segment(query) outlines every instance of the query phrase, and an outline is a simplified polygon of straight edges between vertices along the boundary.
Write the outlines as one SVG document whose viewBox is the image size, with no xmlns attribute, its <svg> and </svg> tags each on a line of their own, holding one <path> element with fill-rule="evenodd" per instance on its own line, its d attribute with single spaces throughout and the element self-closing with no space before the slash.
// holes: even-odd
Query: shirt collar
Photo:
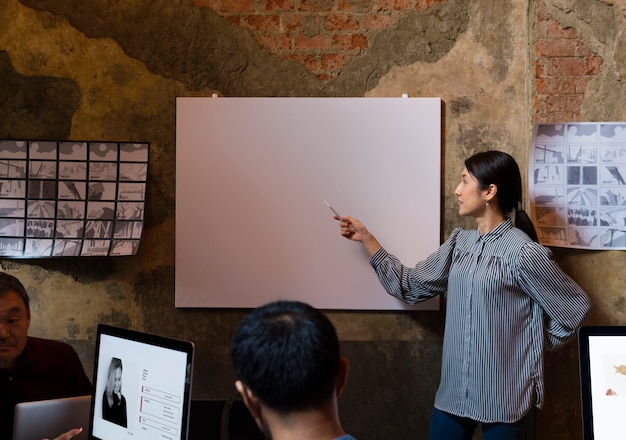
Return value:
<svg viewBox="0 0 626 440">
<path fill-rule="evenodd" d="M 480 240 L 486 243 L 492 242 L 508 231 L 513 228 L 511 219 L 507 217 L 504 221 L 491 231 L 483 235 L 479 235 L 479 240 Z"/>
</svg>

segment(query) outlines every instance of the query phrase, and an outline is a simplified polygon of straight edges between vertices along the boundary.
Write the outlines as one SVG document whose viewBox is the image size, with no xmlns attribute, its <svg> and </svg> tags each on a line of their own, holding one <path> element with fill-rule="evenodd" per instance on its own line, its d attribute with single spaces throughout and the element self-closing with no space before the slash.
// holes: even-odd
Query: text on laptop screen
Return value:
<svg viewBox="0 0 626 440">
<path fill-rule="evenodd" d="M 122 438 L 131 438 L 135 440 L 186 440 L 190 401 L 191 376 L 193 360 L 193 343 L 100 325 L 98 329 L 98 338 L 96 344 L 96 359 L 94 371 L 94 395 L 90 425 L 90 439 L 105 440 L 118 440 Z"/>
</svg>

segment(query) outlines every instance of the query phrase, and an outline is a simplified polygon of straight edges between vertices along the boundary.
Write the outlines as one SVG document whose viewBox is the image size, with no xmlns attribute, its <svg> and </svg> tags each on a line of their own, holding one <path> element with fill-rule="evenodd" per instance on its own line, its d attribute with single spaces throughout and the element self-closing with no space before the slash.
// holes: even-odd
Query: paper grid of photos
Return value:
<svg viewBox="0 0 626 440">
<path fill-rule="evenodd" d="M 530 158 L 529 181 L 531 200 L 531 213 L 540 241 L 543 245 L 587 249 L 626 249 L 626 123 L 575 123 L 539 124 L 535 126 Z"/>
<path fill-rule="evenodd" d="M 31 258 L 79 256 L 116 256 L 135 255 L 138 250 L 143 229 L 149 143 L 0 140 L 0 257 Z"/>
</svg>

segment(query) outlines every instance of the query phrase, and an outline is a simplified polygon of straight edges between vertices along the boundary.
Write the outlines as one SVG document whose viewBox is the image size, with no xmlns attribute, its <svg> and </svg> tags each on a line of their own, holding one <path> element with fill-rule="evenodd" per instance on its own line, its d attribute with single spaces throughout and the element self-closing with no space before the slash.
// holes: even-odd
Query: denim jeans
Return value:
<svg viewBox="0 0 626 440">
<path fill-rule="evenodd" d="M 457 416 L 449 414 L 434 408 L 433 411 L 430 425 L 429 440 L 471 440 L 474 433 L 479 423 L 471 419 Z M 482 431 L 484 440 L 526 440 L 532 425 L 531 422 L 534 414 L 532 410 L 520 420 L 512 423 L 481 423 Z"/>
</svg>

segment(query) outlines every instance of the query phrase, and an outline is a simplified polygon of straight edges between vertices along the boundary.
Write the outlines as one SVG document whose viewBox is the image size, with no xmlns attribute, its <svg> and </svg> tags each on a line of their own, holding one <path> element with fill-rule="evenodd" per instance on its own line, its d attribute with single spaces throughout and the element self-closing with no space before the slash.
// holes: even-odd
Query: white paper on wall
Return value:
<svg viewBox="0 0 626 440">
<path fill-rule="evenodd" d="M 134 255 L 138 250 L 143 229 L 149 143 L 76 141 L 0 140 L 0 258 L 39 258 L 81 256 L 117 256 Z"/>
<path fill-rule="evenodd" d="M 551 246 L 586 249 L 626 249 L 626 122 L 600 122 L 596 123 L 570 122 L 571 123 L 535 124 L 529 167 L 529 181 L 531 201 L 531 214 L 536 227 L 540 243 Z"/>
</svg>

